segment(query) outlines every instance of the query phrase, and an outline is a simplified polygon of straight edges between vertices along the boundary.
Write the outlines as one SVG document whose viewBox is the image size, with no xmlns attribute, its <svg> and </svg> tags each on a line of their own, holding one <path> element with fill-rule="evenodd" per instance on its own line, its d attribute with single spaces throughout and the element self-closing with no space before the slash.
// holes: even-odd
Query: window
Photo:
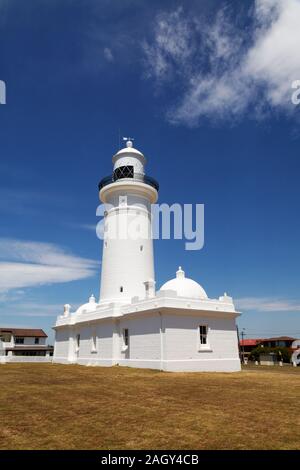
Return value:
<svg viewBox="0 0 300 470">
<path fill-rule="evenodd" d="M 37 336 L 35 339 L 35 345 L 38 345 L 39 343 L 39 339 Z"/>
<path fill-rule="evenodd" d="M 11 334 L 7 333 L 5 333 L 1 335 L 0 339 L 4 342 L 11 342 Z"/>
<path fill-rule="evenodd" d="M 199 327 L 200 341 L 200 345 L 207 345 L 207 325 L 200 325 Z"/>
<path fill-rule="evenodd" d="M 80 344 L 80 334 L 77 334 L 76 337 L 76 344 L 77 350 L 79 350 Z"/>
<path fill-rule="evenodd" d="M 120 291 L 122 294 L 123 290 L 123 286 L 120 286 Z"/>
<path fill-rule="evenodd" d="M 143 249 L 143 245 L 140 246 L 140 250 L 142 253 Z"/>
<path fill-rule="evenodd" d="M 126 327 L 126 329 L 123 329 L 123 340 L 124 346 L 128 346 L 129 344 L 129 331 Z"/>
<path fill-rule="evenodd" d="M 24 344 L 24 338 L 20 337 L 16 337 L 15 342 L 17 344 Z"/>
<path fill-rule="evenodd" d="M 94 332 L 92 336 L 92 352 L 97 352 L 97 336 L 95 332 Z"/>
<path fill-rule="evenodd" d="M 114 181 L 124 178 L 134 178 L 134 167 L 132 166 L 122 166 L 115 169 L 113 176 Z"/>
</svg>

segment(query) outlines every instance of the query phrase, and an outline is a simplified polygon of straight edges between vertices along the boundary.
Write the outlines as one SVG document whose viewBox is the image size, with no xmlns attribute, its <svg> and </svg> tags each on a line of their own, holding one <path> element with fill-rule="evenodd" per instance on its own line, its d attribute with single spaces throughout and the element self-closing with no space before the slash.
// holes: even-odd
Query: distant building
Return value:
<svg viewBox="0 0 300 470">
<path fill-rule="evenodd" d="M 259 346 L 261 346 L 263 352 L 264 347 L 268 348 L 283 347 L 290 348 L 288 349 L 294 350 L 293 343 L 296 339 L 296 338 L 285 336 L 280 336 L 278 337 L 254 339 L 246 339 L 240 340 L 240 350 L 242 357 L 247 359 L 252 351 Z"/>
<path fill-rule="evenodd" d="M 254 349 L 259 345 L 261 340 L 259 339 L 245 339 L 240 341 L 240 346 L 241 354 L 243 358 L 248 358 L 249 355 L 252 351 Z"/>
<path fill-rule="evenodd" d="M 265 347 L 285 347 L 290 348 L 292 347 L 292 343 L 296 340 L 296 338 L 285 336 L 281 336 L 279 337 L 269 338 L 260 340 L 260 344 Z"/>
<path fill-rule="evenodd" d="M 53 355 L 53 346 L 46 346 L 47 334 L 41 329 L 0 328 L 0 356 L 48 356 Z"/>
</svg>

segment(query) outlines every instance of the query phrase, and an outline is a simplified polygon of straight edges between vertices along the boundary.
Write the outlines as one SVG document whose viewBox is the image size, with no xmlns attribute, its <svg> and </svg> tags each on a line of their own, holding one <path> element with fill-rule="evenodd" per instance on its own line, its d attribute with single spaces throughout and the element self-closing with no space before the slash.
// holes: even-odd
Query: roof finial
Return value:
<svg viewBox="0 0 300 470">
<path fill-rule="evenodd" d="M 182 269 L 180 265 L 176 273 L 176 277 L 179 278 L 183 278 L 185 277 L 185 273 Z"/>
<path fill-rule="evenodd" d="M 133 146 L 133 144 L 134 138 L 130 137 L 123 137 L 123 141 L 126 141 L 126 147 L 128 148 L 132 148 Z"/>
<path fill-rule="evenodd" d="M 67 316 L 70 314 L 70 310 L 71 306 L 70 304 L 65 304 L 64 307 L 64 315 Z"/>
</svg>

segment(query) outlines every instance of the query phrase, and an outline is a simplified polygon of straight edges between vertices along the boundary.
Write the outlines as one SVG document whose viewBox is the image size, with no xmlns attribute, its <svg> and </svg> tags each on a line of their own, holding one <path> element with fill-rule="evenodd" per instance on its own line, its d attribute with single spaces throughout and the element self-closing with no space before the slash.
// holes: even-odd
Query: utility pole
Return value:
<svg viewBox="0 0 300 470">
<path fill-rule="evenodd" d="M 242 361 L 244 364 L 244 344 L 245 328 L 243 328 L 241 333 L 242 339 Z"/>
<path fill-rule="evenodd" d="M 238 326 L 236 326 L 237 332 L 238 342 L 238 346 L 240 361 L 242 361 L 241 348 L 240 338 L 239 334 L 239 330 Z"/>
</svg>

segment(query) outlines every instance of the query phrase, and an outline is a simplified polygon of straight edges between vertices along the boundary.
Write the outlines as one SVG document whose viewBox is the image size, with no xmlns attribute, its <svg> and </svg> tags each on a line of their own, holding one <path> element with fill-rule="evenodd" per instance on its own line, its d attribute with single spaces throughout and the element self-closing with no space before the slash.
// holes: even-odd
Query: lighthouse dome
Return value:
<svg viewBox="0 0 300 470">
<path fill-rule="evenodd" d="M 131 140 L 127 140 L 126 147 L 120 150 L 114 155 L 112 160 L 113 162 L 114 179 L 127 178 L 132 178 L 138 175 L 144 175 L 144 168 L 146 163 L 146 159 L 142 153 L 138 149 L 134 148 Z"/>
<path fill-rule="evenodd" d="M 208 299 L 207 295 L 205 291 L 200 284 L 193 280 L 185 277 L 184 271 L 180 267 L 176 273 L 176 278 L 168 281 L 162 286 L 160 290 L 163 291 L 171 290 L 176 292 L 179 297 L 191 298 L 196 299 Z"/>
<path fill-rule="evenodd" d="M 88 302 L 82 305 L 77 309 L 76 313 L 78 314 L 82 314 L 91 312 L 95 310 L 97 305 L 96 302 L 94 295 L 91 295 Z"/>
</svg>

